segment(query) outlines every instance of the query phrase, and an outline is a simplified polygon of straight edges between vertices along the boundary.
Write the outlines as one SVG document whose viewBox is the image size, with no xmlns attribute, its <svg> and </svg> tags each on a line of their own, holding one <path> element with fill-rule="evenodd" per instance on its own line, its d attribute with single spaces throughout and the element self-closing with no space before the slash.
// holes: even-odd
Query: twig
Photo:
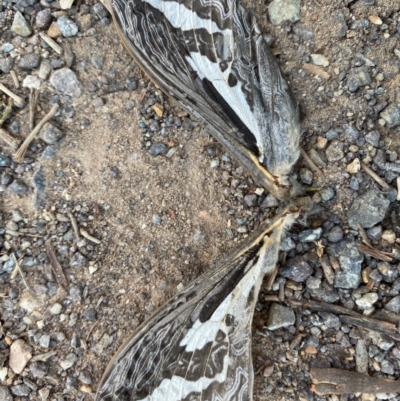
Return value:
<svg viewBox="0 0 400 401">
<path fill-rule="evenodd" d="M 29 287 L 26 281 L 22 270 L 19 263 L 16 258 L 14 253 L 11 254 L 14 260 L 15 265 L 17 270 L 21 276 L 23 282 L 26 288 L 29 289 Z"/>
<path fill-rule="evenodd" d="M 46 250 L 49 257 L 50 263 L 56 279 L 60 286 L 65 290 L 68 288 L 68 283 L 63 271 L 63 270 L 56 256 L 53 245 L 52 246 L 51 240 L 47 240 L 45 243 L 46 247 Z"/>
<path fill-rule="evenodd" d="M 96 244 L 100 244 L 101 242 L 102 241 L 92 236 L 85 230 L 81 228 L 80 230 L 80 234 L 84 237 L 88 239 Z"/>
<path fill-rule="evenodd" d="M 367 246 L 372 248 L 372 244 L 370 242 L 364 229 L 358 221 L 357 226 L 359 230 L 360 235 L 363 241 Z"/>
<path fill-rule="evenodd" d="M 5 130 L 1 128 L 0 129 L 0 140 L 6 144 L 8 146 L 14 151 L 17 149 L 21 141 L 13 137 Z"/>
<path fill-rule="evenodd" d="M 33 356 L 31 360 L 29 361 L 31 362 L 44 361 L 44 362 L 51 358 L 52 357 L 58 353 L 55 351 L 51 351 L 49 352 Z"/>
<path fill-rule="evenodd" d="M 79 240 L 80 240 L 80 235 L 78 226 L 75 218 L 71 212 L 68 212 L 68 217 L 70 218 L 71 222 L 75 235 L 76 239 Z"/>
<path fill-rule="evenodd" d="M 387 262 L 392 262 L 393 260 L 393 254 L 381 251 L 373 247 L 364 244 L 360 244 L 358 248 L 360 251 L 373 257 L 380 260 Z"/>
<path fill-rule="evenodd" d="M 44 32 L 40 32 L 39 34 L 43 41 L 51 47 L 54 51 L 60 55 L 62 52 L 62 48 L 51 38 L 46 34 Z"/>
<path fill-rule="evenodd" d="M 47 121 L 49 121 L 56 113 L 58 109 L 58 104 L 54 104 L 50 111 L 49 112 L 38 124 L 28 136 L 14 155 L 15 160 L 19 162 L 22 162 L 24 158 L 25 153 L 30 144 Z"/>
<path fill-rule="evenodd" d="M 267 279 L 266 286 L 267 291 L 269 291 L 271 290 L 276 277 L 279 270 L 279 266 L 278 263 L 275 267 L 274 271 L 269 275 Z"/>
<path fill-rule="evenodd" d="M 6 94 L 10 97 L 17 103 L 21 106 L 25 105 L 24 104 L 24 100 L 22 98 L 15 94 L 1 83 L 0 84 L 0 90 Z"/>
<path fill-rule="evenodd" d="M 309 166 L 312 169 L 320 175 L 324 175 L 321 169 L 317 166 L 316 165 L 304 150 L 305 149 L 301 148 L 300 149 L 301 154 L 305 161 Z"/>
<path fill-rule="evenodd" d="M 31 89 L 30 96 L 29 113 L 30 111 L 29 125 L 29 127 L 31 131 L 34 127 L 34 119 L 36 107 L 38 96 L 38 91 L 35 89 Z"/>
<path fill-rule="evenodd" d="M 10 97 L 8 104 L 4 110 L 3 113 L 0 118 L 0 127 L 2 127 L 3 123 L 7 120 L 10 115 L 12 111 L 13 101 L 14 100 Z"/>
<path fill-rule="evenodd" d="M 310 375 L 313 384 L 311 389 L 319 395 L 332 394 L 343 394 L 366 393 L 370 394 L 385 393 L 396 393 L 400 391 L 400 380 L 391 380 L 370 376 L 364 373 L 354 372 L 339 369 L 329 368 L 325 369 L 317 368 L 312 368 L 310 371 Z"/>
<path fill-rule="evenodd" d="M 20 86 L 20 85 L 16 72 L 13 70 L 11 70 L 10 73 L 11 76 L 15 87 L 17 90 Z"/>
<path fill-rule="evenodd" d="M 384 188 L 389 190 L 390 186 L 380 177 L 369 167 L 363 162 L 361 162 L 361 167 L 365 173 L 366 173 L 374 180 Z"/>
</svg>

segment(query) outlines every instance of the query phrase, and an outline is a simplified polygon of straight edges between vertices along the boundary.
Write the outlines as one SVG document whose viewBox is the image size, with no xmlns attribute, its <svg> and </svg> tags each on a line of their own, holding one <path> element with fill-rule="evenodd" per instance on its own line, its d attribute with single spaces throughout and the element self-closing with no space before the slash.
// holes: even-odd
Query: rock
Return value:
<svg viewBox="0 0 400 401">
<path fill-rule="evenodd" d="M 385 309 L 398 314 L 400 313 L 400 296 L 397 296 L 393 298 L 384 306 Z"/>
<path fill-rule="evenodd" d="M 328 235 L 328 241 L 332 243 L 336 243 L 342 240 L 343 238 L 343 231 L 341 227 L 339 226 L 334 226 L 330 231 Z"/>
<path fill-rule="evenodd" d="M 165 144 L 161 143 L 153 143 L 149 149 L 148 152 L 153 156 L 158 156 L 166 153 L 168 149 L 168 148 Z"/>
<path fill-rule="evenodd" d="M 296 257 L 289 259 L 284 267 L 279 270 L 279 274 L 283 277 L 288 278 L 296 282 L 304 282 L 310 277 L 313 272 L 313 270 L 309 264 L 300 256 L 296 256 Z"/>
<path fill-rule="evenodd" d="M 38 362 L 33 362 L 30 366 L 30 371 L 34 378 L 42 378 L 46 376 L 48 372 L 49 368 L 47 364 L 46 363 L 41 361 L 36 361 Z"/>
<path fill-rule="evenodd" d="M 62 33 L 59 28 L 56 22 L 52 22 L 47 33 L 50 38 L 56 39 L 62 36 Z"/>
<path fill-rule="evenodd" d="M 393 244 L 396 242 L 396 233 L 391 230 L 384 230 L 382 233 L 382 239 L 384 240 L 388 243 L 392 245 Z"/>
<path fill-rule="evenodd" d="M 64 135 L 64 132 L 59 129 L 51 124 L 52 123 L 46 123 L 40 131 L 39 136 L 42 140 L 48 144 L 54 144 L 60 140 Z"/>
<path fill-rule="evenodd" d="M 35 22 L 37 27 L 40 29 L 46 29 L 50 26 L 51 20 L 51 10 L 50 8 L 46 8 L 43 10 L 38 12 L 36 16 Z"/>
<path fill-rule="evenodd" d="M 29 188 L 25 183 L 18 179 L 17 179 L 11 185 L 10 184 L 8 188 L 13 194 L 18 195 L 22 195 L 27 193 L 29 189 Z"/>
<path fill-rule="evenodd" d="M 281 305 L 277 303 L 273 303 L 269 311 L 268 321 L 266 326 L 270 331 L 275 330 L 284 327 L 292 326 L 295 322 L 295 316 L 292 308 L 286 307 Z"/>
<path fill-rule="evenodd" d="M 27 385 L 23 384 L 19 384 L 17 385 L 11 386 L 11 391 L 13 395 L 21 397 L 28 397 L 31 391 L 31 390 Z"/>
<path fill-rule="evenodd" d="M 59 1 L 61 9 L 64 10 L 70 9 L 74 1 L 75 0 L 61 0 Z"/>
<path fill-rule="evenodd" d="M 322 151 L 320 152 L 314 149 L 312 149 L 309 151 L 309 155 L 312 160 L 317 166 L 321 168 L 326 167 L 327 163 L 326 158 L 323 152 Z"/>
<path fill-rule="evenodd" d="M 93 308 L 89 308 L 85 310 L 83 316 L 84 314 L 85 319 L 87 319 L 89 321 L 93 321 L 97 319 L 97 313 L 95 309 Z"/>
<path fill-rule="evenodd" d="M 329 66 L 329 60 L 324 56 L 320 54 L 311 54 L 311 62 L 316 65 L 325 67 Z"/>
<path fill-rule="evenodd" d="M 0 154 L 0 167 L 10 167 L 12 163 L 12 162 L 11 158 L 5 155 Z"/>
<path fill-rule="evenodd" d="M 0 71 L 1 71 L 6 74 L 8 74 L 11 70 L 14 64 L 14 63 L 13 59 L 9 58 L 1 58 L 0 61 Z"/>
<path fill-rule="evenodd" d="M 132 91 L 137 90 L 138 86 L 138 82 L 137 78 L 133 77 L 128 77 L 125 82 L 125 85 L 126 89 Z M 157 103 L 152 107 L 154 107 L 159 103 Z"/>
<path fill-rule="evenodd" d="M 366 141 L 370 144 L 375 147 L 379 147 L 380 135 L 381 134 L 377 131 L 370 131 L 365 137 Z"/>
<path fill-rule="evenodd" d="M 37 68 L 39 65 L 41 57 L 39 54 L 35 53 L 31 53 L 24 56 L 20 59 L 19 63 L 19 67 L 27 70 Z"/>
<path fill-rule="evenodd" d="M 326 202 L 334 198 L 335 194 L 335 192 L 332 188 L 328 187 L 324 188 L 320 191 L 320 194 L 322 201 Z"/>
<path fill-rule="evenodd" d="M 36 76 L 32 75 L 27 75 L 29 76 L 26 76 L 22 83 L 22 86 L 26 88 L 33 89 L 39 89 L 41 84 L 41 82 Z"/>
<path fill-rule="evenodd" d="M 285 22 L 295 22 L 299 20 L 300 16 L 301 0 L 273 0 L 268 7 L 268 11 L 271 22 L 275 25 L 279 25 Z"/>
<path fill-rule="evenodd" d="M 367 293 L 360 298 L 355 301 L 359 308 L 363 309 L 368 309 L 372 308 L 373 304 L 378 300 L 378 294 L 376 293 Z"/>
<path fill-rule="evenodd" d="M 345 125 L 344 128 L 343 132 L 347 140 L 351 141 L 352 142 L 356 142 L 359 138 L 360 134 L 359 130 L 355 127 L 351 125 Z"/>
<path fill-rule="evenodd" d="M 377 268 L 379 272 L 382 276 L 383 280 L 387 282 L 388 283 L 393 283 L 399 276 L 399 271 L 397 267 L 397 266 L 390 265 L 389 263 L 385 262 L 378 262 L 377 264 Z"/>
<path fill-rule="evenodd" d="M 53 73 L 50 79 L 50 83 L 55 87 L 55 89 L 65 94 L 74 98 L 80 97 L 82 93 L 82 86 L 74 72 L 68 68 L 61 68 Z"/>
<path fill-rule="evenodd" d="M 338 141 L 332 141 L 328 147 L 325 152 L 327 160 L 331 162 L 335 162 L 341 160 L 344 156 L 343 147 L 343 143 Z"/>
<path fill-rule="evenodd" d="M 355 92 L 356 91 L 361 87 L 368 85 L 371 83 L 371 78 L 366 68 L 364 67 L 358 67 L 360 68 L 355 68 L 350 71 L 347 78 L 347 84 L 348 88 L 351 92 Z"/>
<path fill-rule="evenodd" d="M 373 241 L 377 241 L 381 238 L 382 230 L 382 226 L 378 225 L 379 226 L 375 226 L 368 230 L 367 231 L 367 237 Z"/>
<path fill-rule="evenodd" d="M 317 289 L 320 288 L 321 282 L 322 281 L 320 278 L 316 278 L 316 277 L 311 276 L 307 279 L 306 283 L 306 287 L 312 292 L 312 291 Z"/>
<path fill-rule="evenodd" d="M 58 303 L 55 303 L 50 309 L 50 313 L 53 315 L 58 315 L 60 314 L 62 309 L 62 305 Z"/>
<path fill-rule="evenodd" d="M 28 22 L 25 19 L 21 13 L 21 12 L 17 11 L 15 14 L 12 26 L 11 27 L 11 31 L 17 35 L 24 37 L 29 37 L 32 33 L 32 29 Z"/>
<path fill-rule="evenodd" d="M 73 354 L 75 353 L 71 353 L 67 355 L 66 359 L 60 360 L 60 365 L 63 370 L 67 370 L 73 366 L 78 359 L 77 355 Z"/>
<path fill-rule="evenodd" d="M 32 357 L 32 347 L 26 344 L 22 339 L 18 339 L 12 343 L 10 349 L 9 364 L 10 368 L 14 371 L 15 374 L 21 374 L 25 368 L 27 364 Z"/>
<path fill-rule="evenodd" d="M 0 400 L 3 401 L 13 401 L 13 397 L 8 388 L 8 387 L 0 385 Z"/>
<path fill-rule="evenodd" d="M 361 266 L 364 259 L 363 254 L 358 249 L 358 245 L 356 242 L 342 241 L 341 242 L 330 245 L 326 248 L 327 253 L 337 258 L 341 269 L 341 271 L 336 273 L 334 285 L 337 288 L 358 288 L 361 281 Z"/>
<path fill-rule="evenodd" d="M 84 266 L 87 262 L 87 258 L 80 253 L 81 252 L 76 252 L 71 258 L 71 264 L 70 262 L 71 267 L 75 268 L 79 268 Z"/>
<path fill-rule="evenodd" d="M 39 342 L 39 346 L 43 348 L 49 348 L 50 342 L 50 335 L 47 334 L 43 334 L 40 339 Z"/>
<path fill-rule="evenodd" d="M 257 196 L 253 194 L 249 194 L 244 197 L 244 201 L 248 207 L 252 207 L 256 205 L 257 203 Z"/>
<path fill-rule="evenodd" d="M 78 26 L 71 19 L 64 15 L 61 15 L 57 20 L 57 25 L 60 31 L 64 37 L 71 37 L 75 36 L 78 32 Z"/>
<path fill-rule="evenodd" d="M 380 114 L 380 117 L 386 122 L 389 127 L 396 127 L 400 125 L 400 104 L 391 104 L 385 108 Z"/>
<path fill-rule="evenodd" d="M 357 223 L 360 223 L 363 228 L 370 228 L 384 219 L 390 203 L 383 194 L 373 188 L 354 200 L 347 214 L 348 222 L 351 228 L 358 231 Z"/>
<path fill-rule="evenodd" d="M 356 346 L 356 352 L 355 356 L 356 362 L 357 372 L 364 373 L 368 373 L 368 354 L 366 346 L 366 341 L 365 339 L 361 339 L 357 341 Z"/>
<path fill-rule="evenodd" d="M 356 157 L 353 161 L 346 166 L 346 169 L 349 173 L 354 174 L 355 174 L 360 171 L 361 167 L 360 160 L 357 158 Z"/>
<path fill-rule="evenodd" d="M 301 182 L 307 185 L 309 185 L 312 183 L 313 179 L 313 175 L 310 169 L 302 168 L 300 170 L 300 178 Z"/>
<path fill-rule="evenodd" d="M 300 241 L 304 243 L 307 242 L 314 242 L 319 240 L 321 236 L 322 232 L 322 228 L 317 228 L 312 230 L 310 229 L 301 231 L 298 236 Z"/>
</svg>

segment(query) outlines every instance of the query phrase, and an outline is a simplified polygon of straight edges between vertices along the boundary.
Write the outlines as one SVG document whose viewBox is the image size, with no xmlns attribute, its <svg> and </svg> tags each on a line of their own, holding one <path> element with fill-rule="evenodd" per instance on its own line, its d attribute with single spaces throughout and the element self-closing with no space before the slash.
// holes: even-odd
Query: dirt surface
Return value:
<svg viewBox="0 0 400 401">
<path fill-rule="evenodd" d="M 173 295 L 224 255 L 238 247 L 242 238 L 275 212 L 278 204 L 254 183 L 200 124 L 158 91 L 138 69 L 122 45 L 112 24 L 106 27 L 96 20 L 93 33 L 60 40 L 61 46 L 70 45 L 74 58 L 71 66 L 82 85 L 82 95 L 76 98 L 57 93 L 48 80 L 41 85 L 36 116 L 36 123 L 58 101 L 61 111 L 54 122 L 65 134 L 48 157 L 42 157 L 46 144 L 38 139 L 32 145 L 19 171 L 16 162 L 8 168 L 31 188 L 22 196 L 4 188 L 2 222 L 5 228 L 17 209 L 23 214 L 19 229 L 36 228 L 25 236 L 4 233 L 2 255 L 33 256 L 34 263 L 23 268 L 28 290 L 19 275 L 1 275 L 0 290 L 4 302 L 2 312 L 2 350 L 18 338 L 23 338 L 32 348 L 33 356 L 55 351 L 45 360 L 49 367 L 45 377 L 33 376 L 28 368 L 18 376 L 10 368 L 2 384 L 11 387 L 32 380 L 30 396 L 14 396 L 14 400 L 91 400 L 107 363 L 133 330 Z M 313 148 L 322 157 L 322 177 L 301 159 L 295 167 L 301 181 L 301 169 L 312 172 L 311 192 L 317 213 L 309 220 L 309 228 L 323 227 L 322 245 L 329 245 L 328 235 L 333 226 L 341 227 L 345 239 L 361 242 L 357 232 L 348 227 L 347 212 L 354 199 L 371 188 L 383 189 L 364 172 L 351 173 L 345 168 L 357 157 L 368 162 L 395 191 L 397 176 L 374 167 L 372 161 L 379 148 L 387 158 L 400 150 L 399 129 L 385 125 L 379 113 L 389 104 L 400 103 L 400 60 L 393 52 L 400 48 L 399 5 L 397 0 L 358 1 L 302 1 L 300 22 L 274 27 L 268 20 L 267 3 L 256 6 L 259 21 L 300 104 L 304 131 L 302 145 L 308 154 Z M 310 391 L 309 369 L 313 366 L 329 366 L 352 370 L 356 368 L 355 345 L 360 338 L 375 345 L 375 337 L 365 330 L 350 326 L 332 328 L 315 318 L 316 313 L 295 307 L 296 322 L 289 327 L 270 332 L 265 328 L 271 303 L 265 299 L 267 295 L 278 295 L 280 280 L 270 293 L 262 289 L 254 320 L 253 337 L 255 379 L 254 400 L 375 400 L 375 395 L 317 396 Z M 296 245 L 282 256 L 281 263 L 300 254 L 313 266 L 313 277 L 324 280 L 323 270 L 318 260 L 316 243 L 299 241 L 299 233 L 307 228 L 297 223 L 288 236 Z M 379 239 L 373 243 L 377 248 L 390 252 L 399 243 L 398 204 L 393 201 L 381 228 L 394 232 L 396 240 L 392 243 Z M 63 289 L 50 273 L 49 259 L 40 258 L 48 239 L 52 241 L 69 285 Z M 286 298 L 303 301 L 313 297 L 304 282 L 297 283 L 288 279 L 284 288 Z M 355 304 L 357 290 L 335 289 L 323 281 L 324 286 L 338 293 L 338 303 L 363 313 Z M 349 78 L 356 68 L 366 68 L 372 81 L 354 91 L 349 90 Z M 330 64 L 317 68 L 330 75 L 327 79 L 310 73 L 303 64 L 312 64 L 311 54 L 324 55 Z M 6 127 L 17 121 L 21 124 L 20 138 L 28 134 L 29 114 L 26 107 L 15 110 Z M 64 237 L 73 228 L 68 213 L 72 213 L 80 227 L 99 240 L 99 245 L 85 238 Z M 325 151 L 336 140 L 344 155 L 335 161 L 325 157 Z M 386 353 L 395 370 L 383 377 L 398 378 L 400 360 L 392 354 L 398 343 Z M 381 133 L 378 147 L 358 140 L 372 131 Z M 379 293 L 378 310 L 391 298 L 378 285 L 371 291 Z M 356 23 L 377 15 L 383 22 L 358 29 Z M 45 178 L 45 188 L 38 191 L 32 180 L 39 169 Z M 150 146 L 159 143 L 166 145 L 166 151 L 157 157 L 149 152 Z M 380 368 L 370 356 L 368 374 L 380 376 Z M 360 138 L 354 141 L 346 134 L 349 126 L 357 129 Z M 13 89 L 11 74 L 1 74 L 0 81 Z M 39 340 L 44 333 L 51 336 L 50 346 L 42 347 Z M 158 117 L 153 108 L 155 101 L 164 107 L 163 117 Z M 333 189 L 334 197 L 325 200 L 321 189 Z M 73 263 L 77 251 L 86 258 L 82 263 Z M 22 41 L 14 36 L 7 41 L 18 47 Z M 29 73 L 16 68 L 20 82 Z M 138 81 L 133 90 L 126 88 L 129 79 Z M 358 178 L 359 190 L 351 186 L 352 176 Z M 148 129 L 155 120 L 161 126 L 153 132 Z M 366 294 L 366 282 L 362 282 L 358 294 Z M 368 256 L 362 265 L 376 267 Z M 73 361 L 71 367 L 64 369 L 61 361 Z M 38 391 L 43 388 L 49 389 L 48 399 Z M 77 19 L 83 11 L 78 9 L 71 17 Z M 341 340 L 350 333 L 348 345 Z M 244 197 L 256 194 L 254 202 Z M 328 136 L 333 129 L 338 137 Z M 95 4 L 82 1 L 79 6 Z M 25 88 L 17 93 L 30 94 Z"/>
</svg>

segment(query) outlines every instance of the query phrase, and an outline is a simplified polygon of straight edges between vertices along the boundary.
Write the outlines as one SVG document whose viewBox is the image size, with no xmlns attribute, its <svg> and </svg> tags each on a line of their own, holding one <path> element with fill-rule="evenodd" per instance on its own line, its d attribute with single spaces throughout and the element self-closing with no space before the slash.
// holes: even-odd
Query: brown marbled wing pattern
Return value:
<svg viewBox="0 0 400 401">
<path fill-rule="evenodd" d="M 163 91 L 178 101 L 182 106 L 205 124 L 213 135 L 225 146 L 252 175 L 256 181 L 282 199 L 286 198 L 290 187 L 287 177 L 299 155 L 300 128 L 297 104 L 284 76 L 253 19 L 238 0 L 113 0 L 112 7 L 115 24 L 124 43 L 138 64 Z"/>
<path fill-rule="evenodd" d="M 253 387 L 253 372 L 251 356 L 251 327 L 253 315 L 263 277 L 273 269 L 276 263 L 282 234 L 298 215 L 298 210 L 286 210 L 286 211 L 269 226 L 264 225 L 247 238 L 241 248 L 217 266 L 193 282 L 158 311 L 138 329 L 116 354 L 110 363 L 98 387 L 96 401 L 131 401 L 135 400 L 158 401 L 196 401 L 229 400 L 246 401 L 252 399 Z"/>
</svg>

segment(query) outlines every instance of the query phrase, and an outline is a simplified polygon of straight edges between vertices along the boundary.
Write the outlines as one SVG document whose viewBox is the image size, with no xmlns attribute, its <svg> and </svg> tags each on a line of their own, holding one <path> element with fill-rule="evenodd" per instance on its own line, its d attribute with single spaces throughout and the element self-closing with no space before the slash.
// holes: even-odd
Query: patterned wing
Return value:
<svg viewBox="0 0 400 401">
<path fill-rule="evenodd" d="M 263 276 L 271 271 L 276 263 L 282 234 L 287 226 L 293 222 L 297 212 L 287 212 L 268 227 L 263 226 L 250 237 L 241 249 L 218 266 L 196 280 L 157 312 L 135 332 L 116 354 L 107 369 L 98 388 L 96 401 L 131 401 L 135 400 L 158 401 L 170 401 L 187 400 L 195 401 L 232 400 L 243 401 L 252 399 L 253 377 L 251 354 L 251 323 Z"/>
<path fill-rule="evenodd" d="M 256 180 L 281 198 L 286 195 L 287 177 L 299 155 L 300 126 L 297 105 L 285 78 L 259 30 L 254 20 L 237 0 L 113 0 L 113 13 L 118 31 L 126 46 L 139 65 L 162 90 L 174 98 L 191 113 L 204 122 L 216 138 L 246 167 Z"/>
</svg>

